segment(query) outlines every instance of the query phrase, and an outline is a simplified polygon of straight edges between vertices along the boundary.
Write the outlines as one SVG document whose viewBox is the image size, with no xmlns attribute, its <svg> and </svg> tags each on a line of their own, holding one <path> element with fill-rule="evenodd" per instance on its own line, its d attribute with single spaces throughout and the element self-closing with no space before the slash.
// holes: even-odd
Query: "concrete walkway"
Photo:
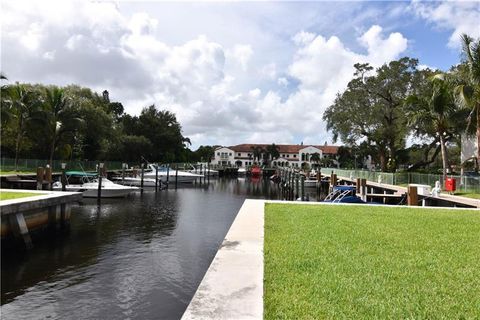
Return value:
<svg viewBox="0 0 480 320">
<path fill-rule="evenodd" d="M 264 230 L 264 200 L 246 200 L 240 210 L 194 296 L 182 318 L 187 319 L 263 319 L 263 252 Z"/>
</svg>

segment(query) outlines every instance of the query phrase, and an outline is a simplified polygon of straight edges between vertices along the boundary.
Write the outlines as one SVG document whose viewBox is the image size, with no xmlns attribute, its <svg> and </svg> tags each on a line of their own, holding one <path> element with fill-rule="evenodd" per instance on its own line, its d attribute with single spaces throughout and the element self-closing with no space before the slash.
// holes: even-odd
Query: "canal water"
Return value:
<svg viewBox="0 0 480 320">
<path fill-rule="evenodd" d="M 26 253 L 18 249 L 3 249 L 1 265 L 1 319 L 179 319 L 188 305 L 242 204 L 245 198 L 279 199 L 280 193 L 278 187 L 268 180 L 253 180 L 240 178 L 211 180 L 209 184 L 196 185 L 157 192 L 151 191 L 135 194 L 125 199 L 103 200 L 99 206 L 95 199 L 87 199 L 72 208 L 71 223 L 68 233 L 55 236 L 36 242 L 33 250 Z"/>
</svg>

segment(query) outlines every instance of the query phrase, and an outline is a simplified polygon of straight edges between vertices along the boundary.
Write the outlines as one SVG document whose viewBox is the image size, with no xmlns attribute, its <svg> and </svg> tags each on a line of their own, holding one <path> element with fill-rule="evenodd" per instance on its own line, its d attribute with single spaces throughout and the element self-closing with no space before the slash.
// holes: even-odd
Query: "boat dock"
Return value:
<svg viewBox="0 0 480 320">
<path fill-rule="evenodd" d="M 30 193 L 38 193 L 38 196 L 34 196 L 0 201 L 1 221 L 1 240 L 11 238 L 22 241 L 26 248 L 33 248 L 31 233 L 43 229 L 55 230 L 58 228 L 63 228 L 68 227 L 70 218 L 71 204 L 82 200 L 82 194 L 77 192 L 63 192 L 45 191 L 23 190 L 10 190 L 2 189 L 1 193 L 24 191 Z"/>
<path fill-rule="evenodd" d="M 436 195 L 431 193 L 429 186 L 411 184 L 407 187 L 375 182 L 364 179 L 349 177 L 338 176 L 333 173 L 329 175 L 317 173 L 315 187 L 318 194 L 322 190 L 326 191 L 337 185 L 350 185 L 355 186 L 357 195 L 364 201 L 382 204 L 420 206 L 458 207 L 471 208 L 480 208 L 480 200 L 465 197 L 457 196 L 442 192 Z M 276 171 L 282 192 L 284 200 L 298 200 L 305 201 L 305 176 L 299 172 L 288 168 L 283 168 Z"/>
</svg>

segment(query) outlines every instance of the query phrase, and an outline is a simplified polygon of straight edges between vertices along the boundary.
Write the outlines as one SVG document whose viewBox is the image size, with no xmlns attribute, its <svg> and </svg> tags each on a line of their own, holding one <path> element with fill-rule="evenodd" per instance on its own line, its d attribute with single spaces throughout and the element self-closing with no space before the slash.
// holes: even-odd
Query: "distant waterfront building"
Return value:
<svg viewBox="0 0 480 320">
<path fill-rule="evenodd" d="M 339 146 L 319 145 L 285 145 L 279 144 L 277 145 L 280 158 L 270 160 L 273 166 L 289 167 L 301 167 L 303 163 L 311 165 L 316 162 L 311 160 L 313 154 L 318 153 L 320 159 L 332 159 L 332 163 L 336 163 L 336 157 Z M 260 160 L 254 159 L 254 148 L 258 147 L 264 150 L 270 145 L 268 144 L 240 144 L 235 146 L 223 147 L 219 147 L 215 150 L 214 157 L 211 163 L 219 165 L 227 165 L 241 167 L 251 166 L 254 162 L 261 163 L 265 160 Z"/>
</svg>

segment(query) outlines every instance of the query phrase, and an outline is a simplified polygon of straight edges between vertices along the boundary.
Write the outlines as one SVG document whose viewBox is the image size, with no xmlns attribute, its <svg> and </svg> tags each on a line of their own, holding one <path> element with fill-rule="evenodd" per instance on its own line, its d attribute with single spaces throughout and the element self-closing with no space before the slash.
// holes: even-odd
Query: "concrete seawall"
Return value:
<svg viewBox="0 0 480 320">
<path fill-rule="evenodd" d="M 0 201 L 1 223 L 1 238 L 4 239 L 14 237 L 22 240 L 27 248 L 32 247 L 30 232 L 45 228 L 65 227 L 69 223 L 71 203 L 82 200 L 82 194 L 75 192 L 34 191 L 30 190 L 11 190 L 1 189 L 1 193 L 18 192 L 38 193 L 39 195 L 29 197 Z"/>
<path fill-rule="evenodd" d="M 194 296 L 182 318 L 183 320 L 192 319 L 263 319 L 263 248 L 264 234 L 263 230 L 264 212 L 264 200 L 246 200 L 240 210 Z"/>
</svg>

